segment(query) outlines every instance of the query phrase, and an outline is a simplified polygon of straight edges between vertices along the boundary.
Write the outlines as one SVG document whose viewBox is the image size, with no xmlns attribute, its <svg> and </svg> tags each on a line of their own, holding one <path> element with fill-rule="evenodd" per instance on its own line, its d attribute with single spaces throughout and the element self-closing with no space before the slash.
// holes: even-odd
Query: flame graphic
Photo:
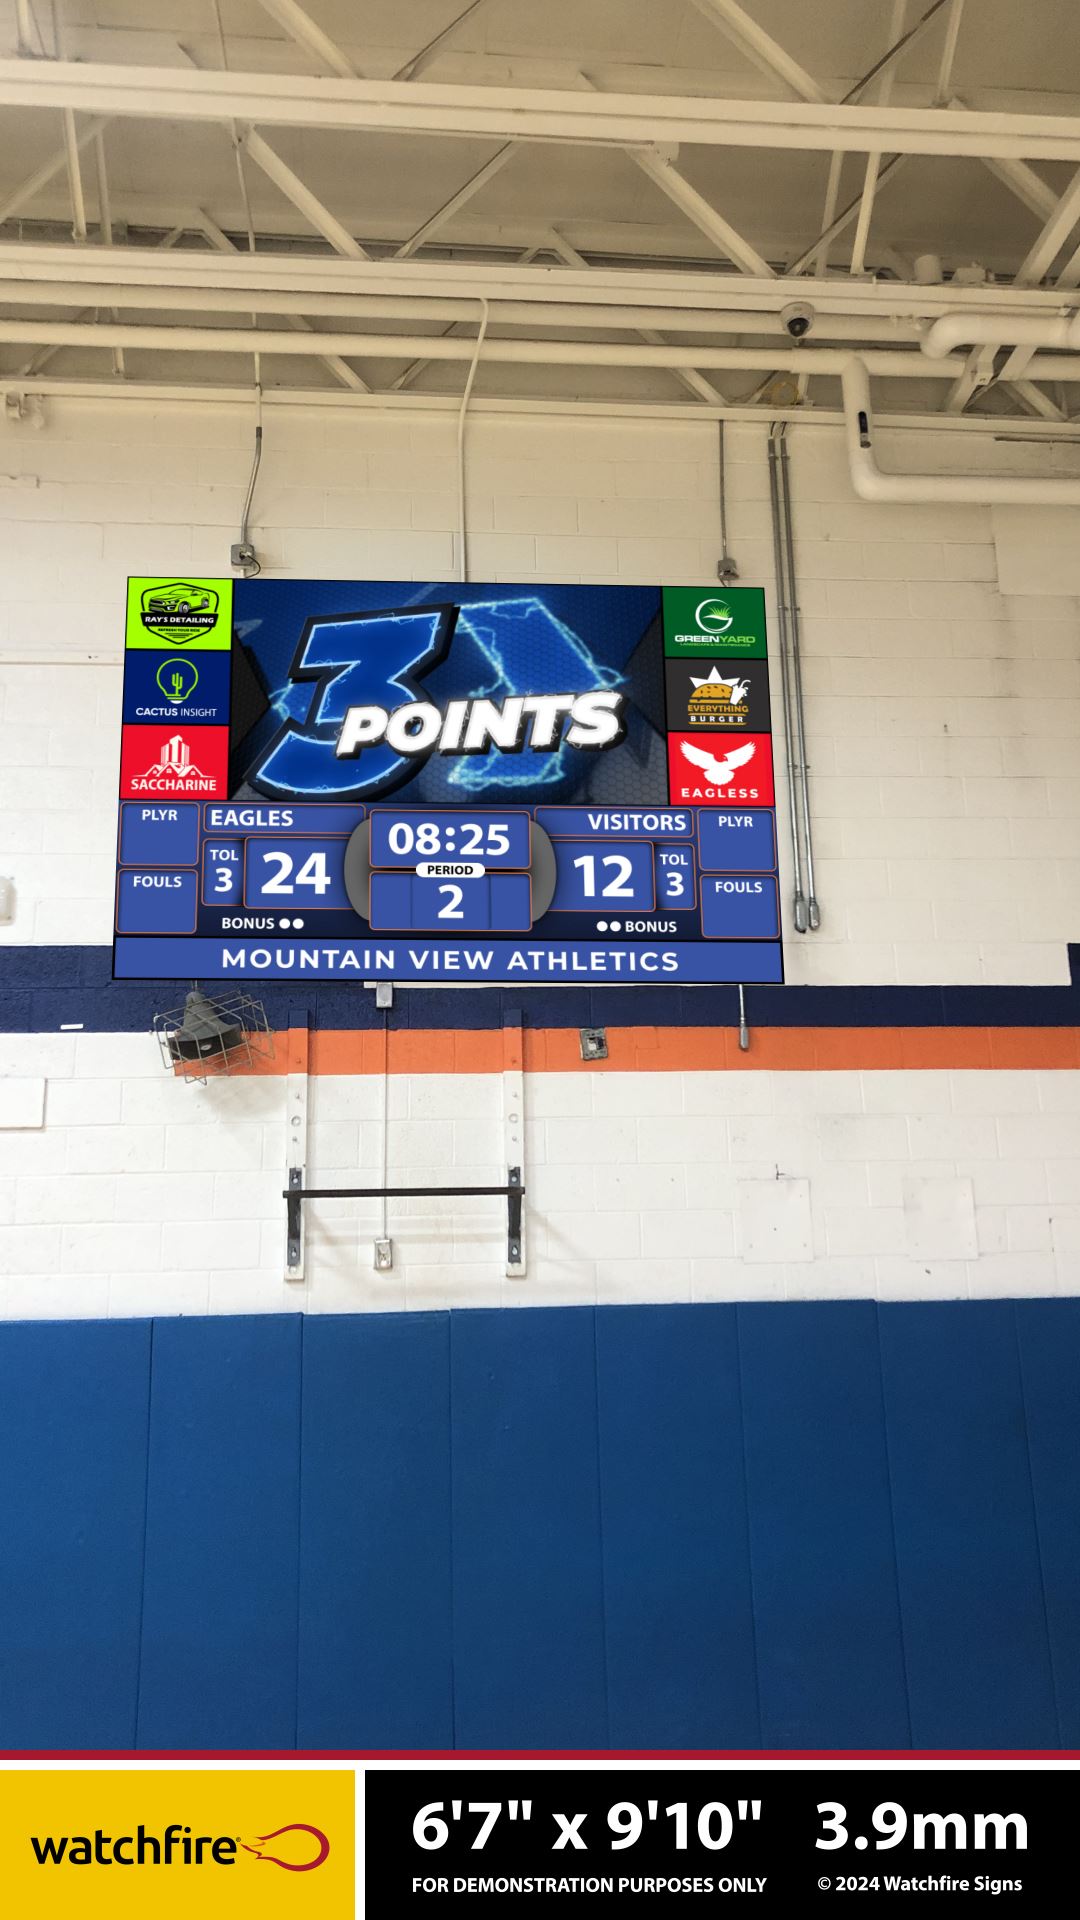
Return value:
<svg viewBox="0 0 1080 1920">
<path fill-rule="evenodd" d="M 312 1870 L 322 1865 L 329 1855 L 330 1845 L 328 1837 L 318 1828 L 302 1823 L 292 1823 L 265 1835 L 258 1836 L 254 1845 L 240 1842 L 244 1849 L 255 1856 L 258 1862 L 275 1864 L 289 1871 L 304 1872 Z M 262 1851 L 265 1843 L 289 1833 L 303 1833 L 311 1835 L 318 1844 L 319 1850 L 315 1858 L 301 1863 L 290 1862 L 270 1853 Z"/>
</svg>

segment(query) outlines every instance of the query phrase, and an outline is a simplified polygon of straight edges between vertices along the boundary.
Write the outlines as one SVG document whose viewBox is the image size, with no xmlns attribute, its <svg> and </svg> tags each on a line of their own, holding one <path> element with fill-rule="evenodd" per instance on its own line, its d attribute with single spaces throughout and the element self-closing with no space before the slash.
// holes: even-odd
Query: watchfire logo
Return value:
<svg viewBox="0 0 1080 1920">
<path fill-rule="evenodd" d="M 239 1851 L 253 1856 L 257 1863 L 271 1864 L 290 1872 L 310 1872 L 324 1865 L 330 1854 L 330 1840 L 320 1828 L 296 1821 L 247 1841 L 233 1836 L 196 1834 L 190 1826 L 172 1822 L 157 1834 L 140 1824 L 133 1834 L 112 1835 L 99 1828 L 90 1834 L 30 1836 L 30 1844 L 37 1866 L 162 1866 L 235 1866 Z"/>
<path fill-rule="evenodd" d="M 218 1767 L 211 1768 L 78 1769 L 61 1766 L 4 1772 L 0 1846 L 0 1912 L 24 1920 L 90 1920 L 99 1915 L 118 1920 L 229 1920 L 258 1913 L 259 1920 L 295 1920 L 301 1908 L 305 1920 L 353 1920 L 355 1908 L 354 1834 L 356 1778 L 353 1768 Z"/>
</svg>

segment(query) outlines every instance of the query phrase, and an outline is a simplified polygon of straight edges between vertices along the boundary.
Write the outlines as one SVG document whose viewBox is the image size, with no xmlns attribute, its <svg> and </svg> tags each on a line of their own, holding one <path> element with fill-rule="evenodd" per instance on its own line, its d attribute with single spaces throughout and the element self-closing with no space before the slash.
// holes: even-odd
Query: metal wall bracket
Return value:
<svg viewBox="0 0 1080 1920">
<path fill-rule="evenodd" d="M 288 1282 L 303 1282 L 305 1278 L 305 1241 L 303 1217 L 299 1196 L 303 1189 L 307 1153 L 309 1046 L 309 1015 L 306 1009 L 291 1011 L 288 1041 L 288 1070 L 286 1080 L 286 1134 L 285 1151 L 288 1176 L 288 1208 L 285 1277 Z"/>
</svg>

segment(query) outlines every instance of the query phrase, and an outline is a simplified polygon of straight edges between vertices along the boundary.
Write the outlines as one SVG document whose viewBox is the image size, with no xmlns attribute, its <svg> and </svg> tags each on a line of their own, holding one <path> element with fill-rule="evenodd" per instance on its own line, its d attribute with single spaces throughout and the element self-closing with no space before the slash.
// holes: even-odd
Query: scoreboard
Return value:
<svg viewBox="0 0 1080 1920">
<path fill-rule="evenodd" d="M 390 980 L 504 984 L 777 982 L 783 979 L 764 591 L 754 588 L 137 578 L 128 580 L 114 958 L 115 978 Z"/>
</svg>

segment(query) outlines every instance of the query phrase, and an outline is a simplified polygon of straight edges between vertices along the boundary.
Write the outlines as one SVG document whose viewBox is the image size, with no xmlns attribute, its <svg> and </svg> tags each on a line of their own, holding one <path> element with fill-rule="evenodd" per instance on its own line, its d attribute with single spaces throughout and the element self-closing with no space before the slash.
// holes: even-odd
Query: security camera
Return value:
<svg viewBox="0 0 1080 1920">
<path fill-rule="evenodd" d="M 794 341 L 800 341 L 811 331 L 816 319 L 815 309 L 810 304 L 801 302 L 791 302 L 781 310 L 780 317 L 787 333 Z"/>
</svg>

